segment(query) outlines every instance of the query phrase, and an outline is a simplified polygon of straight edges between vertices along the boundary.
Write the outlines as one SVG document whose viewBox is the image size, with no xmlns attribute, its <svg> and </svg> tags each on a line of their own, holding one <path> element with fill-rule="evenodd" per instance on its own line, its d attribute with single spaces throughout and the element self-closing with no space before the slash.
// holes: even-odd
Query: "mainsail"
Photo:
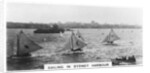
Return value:
<svg viewBox="0 0 150 73">
<path fill-rule="evenodd" d="M 120 39 L 113 30 L 112 28 L 111 30 L 104 40 L 103 42 L 105 42 L 109 43 Z"/>
<path fill-rule="evenodd" d="M 60 37 L 63 37 L 63 33 L 61 31 L 60 33 Z"/>
<path fill-rule="evenodd" d="M 24 54 L 33 52 L 38 50 L 42 48 L 42 47 L 37 44 L 26 36 L 23 32 L 22 30 L 17 36 L 17 51 L 16 55 L 23 55 Z"/>
<path fill-rule="evenodd" d="M 76 34 L 76 35 L 84 41 L 84 39 L 80 32 L 79 33 L 79 29 Z"/>
<path fill-rule="evenodd" d="M 69 40 L 66 44 L 64 48 L 65 49 L 75 50 L 80 48 L 81 49 L 86 46 L 86 44 L 82 39 L 77 36 L 76 36 L 74 32 L 72 32 L 72 34 Z"/>
</svg>

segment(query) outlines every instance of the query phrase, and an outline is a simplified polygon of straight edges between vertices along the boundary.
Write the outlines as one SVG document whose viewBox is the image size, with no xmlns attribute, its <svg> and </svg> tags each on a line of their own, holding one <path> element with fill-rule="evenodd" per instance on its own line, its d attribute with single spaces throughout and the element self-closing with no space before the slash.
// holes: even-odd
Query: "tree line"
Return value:
<svg viewBox="0 0 150 73">
<path fill-rule="evenodd" d="M 61 28 L 142 28 L 142 26 L 136 25 L 132 25 L 118 24 L 105 24 L 91 23 L 77 23 L 73 22 L 67 23 L 30 23 L 16 22 L 7 22 L 7 28 L 19 28 L 34 29 L 46 29 L 52 27 L 54 25 L 56 25 Z"/>
</svg>

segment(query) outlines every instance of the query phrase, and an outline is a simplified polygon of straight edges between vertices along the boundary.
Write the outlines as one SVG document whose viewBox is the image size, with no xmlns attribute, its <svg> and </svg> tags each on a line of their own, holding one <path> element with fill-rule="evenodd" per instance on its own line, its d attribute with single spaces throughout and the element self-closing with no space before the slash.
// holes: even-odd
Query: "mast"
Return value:
<svg viewBox="0 0 150 73">
<path fill-rule="evenodd" d="M 24 32 L 21 30 L 17 36 L 17 45 L 16 52 L 17 50 L 16 55 L 18 56 L 19 55 L 20 47 L 20 35 Z"/>
<path fill-rule="evenodd" d="M 71 47 L 72 51 L 74 47 L 73 44 L 73 36 L 74 34 L 72 30 L 71 42 L 72 49 Z"/>
<path fill-rule="evenodd" d="M 17 44 L 16 53 L 17 57 L 19 55 L 20 43 L 20 38 L 18 34 L 17 36 Z"/>
</svg>

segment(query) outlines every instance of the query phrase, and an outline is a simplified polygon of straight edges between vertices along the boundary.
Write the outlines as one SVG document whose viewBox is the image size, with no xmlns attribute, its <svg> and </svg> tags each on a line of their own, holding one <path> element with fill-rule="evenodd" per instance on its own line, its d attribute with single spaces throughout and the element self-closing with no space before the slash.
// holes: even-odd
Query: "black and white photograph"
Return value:
<svg viewBox="0 0 150 73">
<path fill-rule="evenodd" d="M 81 64 L 83 65 L 73 66 L 74 67 L 85 67 L 88 66 L 82 64 L 88 63 L 103 63 L 107 62 L 113 67 L 136 66 L 142 66 L 143 62 L 142 34 L 142 22 L 143 12 L 142 8 L 134 7 L 123 7 L 103 6 L 99 6 L 77 5 L 71 5 L 51 4 L 47 4 L 25 3 L 19 3 L 7 2 L 6 30 L 7 39 L 6 42 L 7 45 L 6 54 L 7 71 L 33 70 L 45 70 L 45 65 L 49 65 L 54 69 L 62 69 L 62 66 L 52 67 L 52 65 L 69 64 Z M 99 65 L 91 65 L 94 67 Z"/>
</svg>

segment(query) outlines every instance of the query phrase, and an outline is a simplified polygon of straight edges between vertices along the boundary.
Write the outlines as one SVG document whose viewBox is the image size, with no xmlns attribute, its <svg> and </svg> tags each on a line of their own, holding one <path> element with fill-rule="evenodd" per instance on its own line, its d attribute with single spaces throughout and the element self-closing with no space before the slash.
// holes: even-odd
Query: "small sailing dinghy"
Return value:
<svg viewBox="0 0 150 73">
<path fill-rule="evenodd" d="M 64 48 L 65 49 L 69 52 L 65 53 L 63 54 L 83 54 L 83 49 L 87 44 L 80 38 L 78 38 L 80 37 L 74 34 L 76 33 L 72 32 L 71 37 L 70 37 L 68 42 L 66 44 Z"/>
<path fill-rule="evenodd" d="M 11 58 L 24 58 L 31 57 L 31 52 L 37 51 L 38 50 L 43 48 L 37 44 L 26 36 L 23 31 L 19 31 L 21 32 L 17 35 L 17 42 L 16 40 L 17 44 L 16 42 L 16 47 L 17 48 L 13 49 L 13 56 L 12 54 Z"/>
<path fill-rule="evenodd" d="M 105 42 L 105 45 L 118 45 L 113 42 L 116 41 L 120 39 L 120 37 L 118 37 L 116 33 L 115 33 L 113 29 L 111 29 L 109 33 L 103 41 L 104 44 Z"/>
</svg>

